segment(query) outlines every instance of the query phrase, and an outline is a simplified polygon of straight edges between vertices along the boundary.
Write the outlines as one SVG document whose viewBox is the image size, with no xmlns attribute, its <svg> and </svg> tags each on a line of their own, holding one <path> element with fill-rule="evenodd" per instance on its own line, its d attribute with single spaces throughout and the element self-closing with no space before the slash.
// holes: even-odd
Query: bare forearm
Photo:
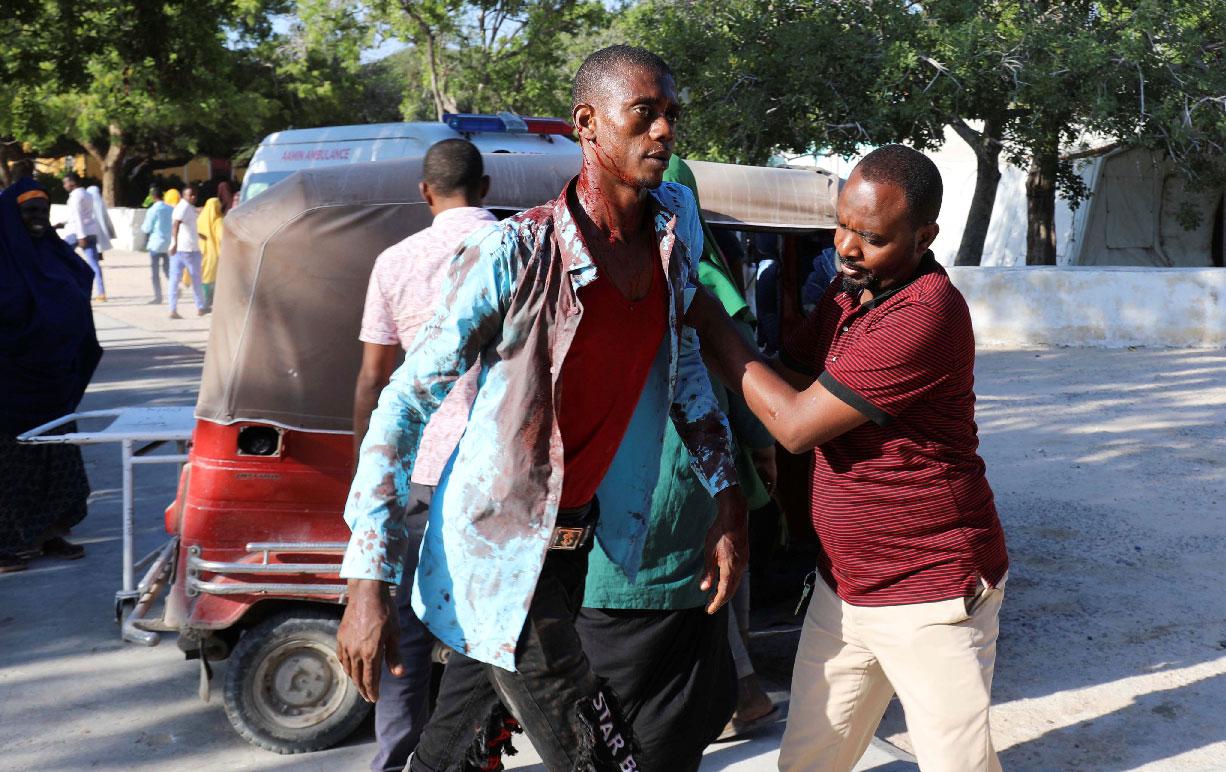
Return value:
<svg viewBox="0 0 1226 772">
<path fill-rule="evenodd" d="M 375 384 L 359 381 L 355 389 L 353 424 L 353 443 L 355 464 L 359 454 L 361 444 L 369 428 L 370 417 L 377 404 L 381 388 Z"/>
<path fill-rule="evenodd" d="M 742 377 L 749 363 L 764 361 L 761 355 L 720 307 L 712 303 L 687 319 L 693 325 L 699 336 L 704 363 L 713 374 L 729 389 L 739 394 L 743 392 Z M 695 305 L 699 304 L 699 298 L 695 298 Z"/>
<path fill-rule="evenodd" d="M 806 393 L 797 391 L 766 362 L 758 361 L 747 364 L 742 375 L 742 390 L 746 404 L 771 435 L 792 452 L 800 452 L 794 449 L 803 445 L 803 438 L 798 436 L 798 429 L 805 423 L 803 410 L 807 407 L 800 404 Z"/>
</svg>

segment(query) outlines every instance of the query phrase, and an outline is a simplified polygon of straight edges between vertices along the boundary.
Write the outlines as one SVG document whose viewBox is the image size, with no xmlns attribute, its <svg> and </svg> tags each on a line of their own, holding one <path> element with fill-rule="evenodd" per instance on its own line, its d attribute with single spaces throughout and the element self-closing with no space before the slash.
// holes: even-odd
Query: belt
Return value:
<svg viewBox="0 0 1226 772">
<path fill-rule="evenodd" d="M 557 523 L 550 537 L 549 550 L 557 550 L 574 551 L 585 547 L 589 544 L 595 531 L 600 509 L 594 499 L 591 503 L 574 509 L 558 511 Z"/>
</svg>

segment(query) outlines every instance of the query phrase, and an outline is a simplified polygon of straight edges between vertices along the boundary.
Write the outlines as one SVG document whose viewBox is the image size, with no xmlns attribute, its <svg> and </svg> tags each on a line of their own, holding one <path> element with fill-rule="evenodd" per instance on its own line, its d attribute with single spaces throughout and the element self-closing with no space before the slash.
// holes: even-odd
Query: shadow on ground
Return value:
<svg viewBox="0 0 1226 772">
<path fill-rule="evenodd" d="M 1226 540 L 1226 352 L 1179 350 L 1062 350 L 980 352 L 977 362 L 978 417 L 982 448 L 1006 533 L 1012 562 L 1001 621 L 1001 636 L 994 692 L 994 736 L 1006 769 L 1122 769 L 1181 756 L 1197 769 L 1226 769 L 1226 722 L 1205 714 L 1205 706 L 1226 704 L 1226 601 L 1219 587 Z M 779 671 L 787 671 L 797 635 L 755 639 L 755 651 Z M 888 711 L 880 735 L 909 748 L 898 703 Z M 785 609 L 773 621 L 785 623 L 792 609 Z"/>
</svg>

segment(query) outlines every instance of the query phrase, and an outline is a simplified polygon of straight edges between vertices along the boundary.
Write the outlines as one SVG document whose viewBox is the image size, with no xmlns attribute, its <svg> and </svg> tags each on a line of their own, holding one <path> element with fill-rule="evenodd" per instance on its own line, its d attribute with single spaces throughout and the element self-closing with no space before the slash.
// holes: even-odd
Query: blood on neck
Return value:
<svg viewBox="0 0 1226 772">
<path fill-rule="evenodd" d="M 576 193 L 580 203 L 598 229 L 607 229 L 607 239 L 610 246 L 625 240 L 638 217 L 619 216 L 602 181 L 598 170 L 602 170 L 619 182 L 635 190 L 641 203 L 643 190 L 641 186 L 627 176 L 620 167 L 595 139 L 585 140 L 591 147 L 591 152 L 583 154 L 583 166 L 579 176 Z"/>
</svg>

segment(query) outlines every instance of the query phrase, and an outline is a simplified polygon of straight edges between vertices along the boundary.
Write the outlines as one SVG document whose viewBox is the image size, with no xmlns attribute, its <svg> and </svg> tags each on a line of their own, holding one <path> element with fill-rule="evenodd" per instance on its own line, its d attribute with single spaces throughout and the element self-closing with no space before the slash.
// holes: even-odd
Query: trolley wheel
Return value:
<svg viewBox="0 0 1226 772">
<path fill-rule="evenodd" d="M 300 609 L 272 616 L 247 631 L 239 640 L 229 660 L 224 685 L 224 709 L 235 730 L 252 744 L 284 755 L 327 749 L 348 737 L 371 711 L 341 667 L 335 653 L 339 619 L 323 610 Z"/>
</svg>

